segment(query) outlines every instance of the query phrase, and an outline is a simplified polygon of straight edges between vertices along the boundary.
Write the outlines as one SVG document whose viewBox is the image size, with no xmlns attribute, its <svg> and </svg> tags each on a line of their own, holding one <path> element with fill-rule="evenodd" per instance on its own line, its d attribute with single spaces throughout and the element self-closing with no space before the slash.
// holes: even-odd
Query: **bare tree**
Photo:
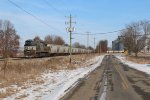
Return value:
<svg viewBox="0 0 150 100">
<path fill-rule="evenodd" d="M 0 52 L 3 58 L 4 56 L 4 58 L 16 56 L 16 54 L 19 48 L 19 39 L 20 39 L 19 35 L 16 34 L 16 31 L 10 21 L 6 20 L 2 21 L 4 20 L 0 20 Z M 8 64 L 8 59 L 5 59 L 4 62 L 3 68 L 0 69 L 3 70 L 4 70 L 4 78 L 5 76 L 6 71 Z"/>
<path fill-rule="evenodd" d="M 121 32 L 121 37 L 122 37 L 125 48 L 125 49 L 129 51 L 129 53 L 134 52 L 136 57 L 138 53 L 144 48 L 146 44 L 145 45 L 146 35 L 144 34 L 148 34 L 150 31 L 150 24 L 149 26 L 148 22 L 143 21 L 141 22 L 135 22 L 128 25 L 127 25 L 126 29 Z"/>
<path fill-rule="evenodd" d="M 44 40 L 45 43 L 49 44 L 53 44 L 53 36 L 47 35 Z"/>
<path fill-rule="evenodd" d="M 54 35 L 48 35 L 44 38 L 44 42 L 39 36 L 37 36 L 32 40 L 34 41 L 38 41 L 46 44 L 50 44 L 63 45 L 65 44 L 65 42 L 62 37 Z"/>
<path fill-rule="evenodd" d="M 79 42 L 75 42 L 74 44 L 73 42 L 73 47 L 78 48 L 80 48 L 81 47 Z"/>
<path fill-rule="evenodd" d="M 15 56 L 15 55 L 17 52 L 18 51 L 20 42 L 19 41 L 20 38 L 19 35 L 16 34 L 16 31 L 10 21 L 7 20 L 3 21 L 1 19 L 0 24 L 0 50 L 2 54 L 3 57 L 10 57 Z"/>
<path fill-rule="evenodd" d="M 43 41 L 39 36 L 35 36 L 33 40 L 33 41 L 37 41 L 42 42 Z"/>
<path fill-rule="evenodd" d="M 87 49 L 92 50 L 94 50 L 93 47 L 89 46 L 88 48 L 87 46 Z"/>
<path fill-rule="evenodd" d="M 62 45 L 66 44 L 65 43 L 65 42 L 62 37 L 58 36 L 54 36 L 53 40 L 53 44 Z"/>
<path fill-rule="evenodd" d="M 64 46 L 69 46 L 69 44 L 64 44 Z"/>
<path fill-rule="evenodd" d="M 81 43 L 80 48 L 85 49 L 86 49 L 86 46 L 82 44 Z"/>
<path fill-rule="evenodd" d="M 86 49 L 86 46 L 82 44 L 78 43 L 80 42 L 75 42 L 73 45 L 73 47 L 78 48 Z"/>
<path fill-rule="evenodd" d="M 102 53 L 106 53 L 107 51 L 108 41 L 106 40 L 103 40 L 99 41 L 99 42 L 96 47 L 96 52 Z"/>
<path fill-rule="evenodd" d="M 150 24 L 148 20 L 144 20 L 139 23 L 141 23 L 141 27 L 144 34 L 146 35 L 150 34 Z"/>
<path fill-rule="evenodd" d="M 145 40 L 145 51 L 147 48 L 147 51 L 149 51 L 150 43 L 150 35 L 149 37 L 150 33 L 150 24 L 148 20 L 145 20 L 141 21 L 141 22 L 144 35 L 144 37 L 143 37 Z"/>
<path fill-rule="evenodd" d="M 132 52 L 132 48 L 134 48 L 132 46 L 134 45 L 134 41 L 132 36 L 130 32 L 130 29 L 128 28 L 124 30 L 121 32 L 121 38 L 123 42 L 125 49 L 126 50 L 128 50 L 129 54 Z"/>
</svg>

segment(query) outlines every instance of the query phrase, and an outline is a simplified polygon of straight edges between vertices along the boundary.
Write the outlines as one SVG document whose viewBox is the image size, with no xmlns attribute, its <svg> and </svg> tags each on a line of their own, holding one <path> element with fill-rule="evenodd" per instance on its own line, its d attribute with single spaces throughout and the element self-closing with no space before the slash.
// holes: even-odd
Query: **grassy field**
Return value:
<svg viewBox="0 0 150 100">
<path fill-rule="evenodd" d="M 147 54 L 141 53 L 140 54 L 139 52 L 138 57 L 132 56 L 127 56 L 127 60 L 129 60 L 136 63 L 143 64 L 150 64 L 150 54 L 146 53 Z"/>
<path fill-rule="evenodd" d="M 37 77 L 43 73 L 51 71 L 56 71 L 69 69 L 70 70 L 80 67 L 86 67 L 86 62 L 98 55 L 88 54 L 90 55 L 83 54 L 81 55 L 73 55 L 72 58 L 72 62 L 70 65 L 69 60 L 69 56 L 59 56 L 55 57 L 41 58 L 32 59 L 14 60 L 8 59 L 4 61 L 0 61 L 0 88 L 4 88 L 9 87 L 12 85 L 22 86 L 20 87 L 24 89 L 29 87 L 24 87 L 23 84 L 28 81 L 32 83 L 33 82 L 37 84 L 41 84 L 45 82 L 37 80 L 36 81 L 36 77 Z M 0 98 L 4 98 L 9 96 L 15 93 L 20 90 L 16 90 L 12 88 L 7 88 L 4 93 L 0 91 Z"/>
<path fill-rule="evenodd" d="M 9 60 L 9 59 L 5 61 L 0 61 L 0 88 L 9 86 L 14 84 L 19 85 L 23 84 L 26 81 L 30 79 L 33 79 L 42 73 L 47 71 L 51 70 L 55 71 L 60 70 L 70 69 L 71 70 L 81 66 L 84 67 L 86 61 L 90 59 L 91 59 L 97 55 L 73 55 L 72 64 L 69 63 L 69 56 L 58 57 L 50 58 L 52 57 L 46 58 L 29 59 L 19 60 Z M 41 82 L 36 82 L 39 83 Z M 10 91 L 9 89 L 8 91 Z"/>
</svg>

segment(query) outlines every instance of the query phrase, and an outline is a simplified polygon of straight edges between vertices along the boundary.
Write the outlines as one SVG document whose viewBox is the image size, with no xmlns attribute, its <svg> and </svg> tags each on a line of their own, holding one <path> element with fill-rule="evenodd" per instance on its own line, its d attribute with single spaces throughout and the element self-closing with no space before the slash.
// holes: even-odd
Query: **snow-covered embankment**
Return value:
<svg viewBox="0 0 150 100">
<path fill-rule="evenodd" d="M 129 66 L 130 67 L 140 71 L 145 72 L 145 73 L 150 75 L 150 68 L 149 64 L 140 64 L 129 61 L 124 57 L 126 56 L 120 55 L 114 55 L 119 59 L 120 59 L 121 62 Z"/>
<path fill-rule="evenodd" d="M 88 62 L 86 64 L 88 63 L 87 67 L 82 67 L 72 70 L 61 70 L 53 72 L 51 71 L 47 73 L 44 73 L 39 77 L 35 80 L 40 80 L 44 83 L 35 84 L 34 82 L 28 82 L 24 83 L 24 85 L 29 88 L 21 88 L 24 86 L 20 86 L 14 85 L 15 90 L 16 88 L 20 90 L 19 91 L 11 96 L 7 98 L 4 99 L 7 100 L 13 100 L 17 98 L 21 98 L 25 100 L 33 100 L 37 99 L 44 100 L 57 100 L 63 96 L 64 95 L 65 95 L 67 89 L 72 86 L 77 82 L 79 78 L 83 78 L 84 77 L 100 65 L 104 56 L 103 54 L 103 56 L 99 56 L 92 59 Z"/>
</svg>

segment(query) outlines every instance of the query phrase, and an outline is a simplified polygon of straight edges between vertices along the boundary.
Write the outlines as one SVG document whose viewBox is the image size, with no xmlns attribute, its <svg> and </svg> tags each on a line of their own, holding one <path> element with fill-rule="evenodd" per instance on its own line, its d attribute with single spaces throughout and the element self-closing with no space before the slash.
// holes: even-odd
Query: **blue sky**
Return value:
<svg viewBox="0 0 150 100">
<path fill-rule="evenodd" d="M 150 12 L 149 14 L 150 6 L 150 0 L 11 0 L 24 9 L 29 12 L 41 19 L 45 22 L 49 24 L 51 26 L 55 28 L 55 29 L 49 27 L 38 21 L 32 17 L 16 7 L 6 0 L 0 0 L 0 19 L 9 20 L 13 23 L 17 31 L 21 38 L 21 46 L 23 46 L 25 40 L 27 39 L 31 39 L 38 35 L 39 36 L 40 36 L 43 40 L 46 35 L 53 35 L 51 34 L 62 36 L 66 42 L 67 43 L 69 43 L 69 33 L 66 32 L 66 29 L 67 25 L 65 25 L 65 21 L 69 20 L 64 16 L 69 16 L 70 12 L 76 18 L 72 19 L 77 22 L 75 26 L 76 28 L 76 32 L 79 33 L 84 33 L 88 31 L 92 33 L 97 33 L 113 31 L 122 29 L 126 26 L 125 25 L 135 21 L 144 20 L 150 20 Z M 113 33 L 109 34 L 105 34 L 101 35 L 90 36 L 89 42 L 92 47 L 94 45 L 93 41 L 94 39 L 92 38 L 96 37 L 96 41 L 107 39 L 109 43 L 109 46 L 111 46 L 111 41 L 117 38 L 117 37 L 119 33 Z M 81 35 L 75 35 L 74 33 L 73 38 L 73 42 L 79 42 L 86 45 L 86 41 L 87 36 Z"/>
</svg>

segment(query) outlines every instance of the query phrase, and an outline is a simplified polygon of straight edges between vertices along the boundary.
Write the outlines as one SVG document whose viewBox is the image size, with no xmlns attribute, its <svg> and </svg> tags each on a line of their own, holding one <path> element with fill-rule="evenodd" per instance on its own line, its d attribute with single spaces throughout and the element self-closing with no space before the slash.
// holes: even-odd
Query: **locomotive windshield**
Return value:
<svg viewBox="0 0 150 100">
<path fill-rule="evenodd" d="M 26 40 L 25 43 L 24 47 L 25 46 L 31 46 L 33 41 L 31 40 Z"/>
</svg>

